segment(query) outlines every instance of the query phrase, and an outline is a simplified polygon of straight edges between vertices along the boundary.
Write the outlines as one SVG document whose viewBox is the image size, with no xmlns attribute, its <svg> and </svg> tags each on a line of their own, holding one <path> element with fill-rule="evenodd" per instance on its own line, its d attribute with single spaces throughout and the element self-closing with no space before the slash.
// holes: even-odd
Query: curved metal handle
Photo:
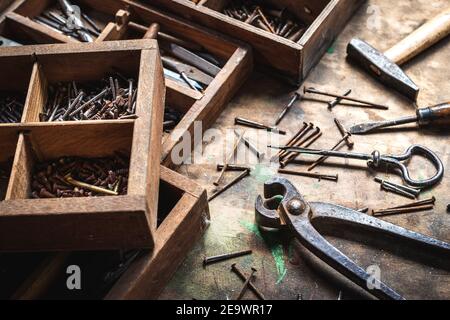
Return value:
<svg viewBox="0 0 450 320">
<path fill-rule="evenodd" d="M 442 178 L 444 174 L 444 166 L 442 162 L 438 156 L 432 151 L 426 147 L 419 145 L 414 145 L 409 147 L 405 153 L 401 155 L 393 156 L 392 155 L 386 156 L 381 156 L 377 164 L 387 164 L 399 169 L 402 177 L 405 182 L 409 185 L 420 188 L 430 187 L 434 185 L 439 182 Z M 410 159 L 414 155 L 421 155 L 428 159 L 435 167 L 437 171 L 435 175 L 429 179 L 417 180 L 412 179 L 409 172 L 408 168 L 400 161 L 404 161 Z"/>
</svg>

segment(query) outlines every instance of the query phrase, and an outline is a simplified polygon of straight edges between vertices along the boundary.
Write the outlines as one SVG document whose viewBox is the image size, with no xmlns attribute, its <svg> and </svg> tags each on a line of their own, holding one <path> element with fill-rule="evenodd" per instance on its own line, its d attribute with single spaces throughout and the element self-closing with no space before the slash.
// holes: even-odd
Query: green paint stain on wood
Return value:
<svg viewBox="0 0 450 320">
<path fill-rule="evenodd" d="M 259 164 L 258 165 L 257 164 L 253 173 L 257 181 L 264 183 L 271 178 L 272 178 L 274 174 L 273 173 L 269 168 L 263 165 Z"/>
<path fill-rule="evenodd" d="M 335 51 L 335 41 L 329 49 L 328 47 L 327 53 L 329 54 L 333 54 Z"/>
<path fill-rule="evenodd" d="M 287 270 L 286 265 L 284 260 L 284 256 L 283 247 L 281 243 L 277 238 L 277 237 L 268 233 L 263 235 L 256 224 L 246 221 L 241 221 L 241 224 L 248 230 L 253 233 L 261 240 L 265 243 L 270 250 L 274 260 L 277 273 L 277 279 L 276 284 L 281 283 L 287 274 Z"/>
</svg>

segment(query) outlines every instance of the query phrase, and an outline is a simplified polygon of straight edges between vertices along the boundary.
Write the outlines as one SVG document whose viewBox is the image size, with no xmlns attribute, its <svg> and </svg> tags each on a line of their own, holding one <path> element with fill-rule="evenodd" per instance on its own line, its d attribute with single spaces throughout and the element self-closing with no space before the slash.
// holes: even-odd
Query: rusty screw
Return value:
<svg viewBox="0 0 450 320">
<path fill-rule="evenodd" d="M 328 109 L 331 110 L 342 101 L 342 98 L 335 98 L 335 99 L 329 102 L 328 103 Z M 352 91 L 353 90 L 349 89 L 342 95 L 346 97 L 350 95 Z"/>
<path fill-rule="evenodd" d="M 252 250 L 247 250 L 243 251 L 226 254 L 218 255 L 210 257 L 205 257 L 203 261 L 203 265 L 204 267 L 211 264 L 227 260 L 234 258 L 239 257 L 246 255 L 252 254 Z"/>
<path fill-rule="evenodd" d="M 351 149 L 354 147 L 354 143 L 352 139 L 351 138 L 351 132 L 350 134 L 336 117 L 334 120 L 334 121 L 340 132 L 342 136 L 342 137 L 346 137 L 345 141 L 350 150 Z"/>
<path fill-rule="evenodd" d="M 246 281 L 247 277 L 240 269 L 236 264 L 233 264 L 231 267 L 232 270 L 242 281 Z M 258 288 L 250 281 L 248 284 L 248 286 L 256 295 L 260 300 L 265 300 L 265 298 L 264 296 Z"/>
<path fill-rule="evenodd" d="M 337 182 L 338 180 L 338 175 L 327 175 L 315 173 L 298 171 L 283 169 L 279 169 L 278 172 L 282 174 L 286 174 L 302 176 L 307 177 L 316 178 L 320 180 L 328 180 Z"/>
<path fill-rule="evenodd" d="M 249 275 L 244 283 L 244 284 L 239 294 L 236 299 L 237 300 L 241 300 L 244 295 L 246 292 L 250 282 L 254 276 L 254 275 L 257 271 L 256 269 L 252 267 L 251 269 L 252 271 L 250 275 Z"/>
</svg>

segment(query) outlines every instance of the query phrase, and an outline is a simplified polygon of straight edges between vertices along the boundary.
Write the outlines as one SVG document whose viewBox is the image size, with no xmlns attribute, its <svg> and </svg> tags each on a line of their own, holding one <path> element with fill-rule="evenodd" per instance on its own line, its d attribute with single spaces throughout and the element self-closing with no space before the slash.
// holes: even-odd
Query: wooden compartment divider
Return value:
<svg viewBox="0 0 450 320">
<path fill-rule="evenodd" d="M 312 68 L 320 59 L 333 42 L 357 8 L 362 4 L 365 0 L 265 0 L 271 5 L 280 9 L 286 9 L 309 25 L 307 30 L 299 41 L 294 42 L 223 14 L 222 9 L 232 0 L 207 0 L 198 5 L 189 0 L 140 0 L 143 2 L 167 9 L 176 14 L 195 22 L 250 44 L 254 50 L 255 61 L 261 69 L 271 68 L 282 74 L 291 82 L 299 85 Z"/>
<path fill-rule="evenodd" d="M 132 31 L 128 25 L 129 20 L 147 26 L 155 22 L 159 23 L 164 31 L 191 42 L 199 44 L 225 62 L 222 69 L 209 86 L 201 93 L 196 91 L 169 78 L 165 80 L 167 91 L 167 104 L 185 113 L 183 118 L 172 133 L 164 138 L 162 150 L 162 163 L 170 168 L 182 163 L 174 163 L 171 152 L 186 132 L 193 133 L 195 121 L 201 121 L 203 131 L 209 128 L 217 118 L 230 99 L 249 76 L 253 68 L 252 51 L 248 46 L 188 21 L 154 7 L 134 1 L 122 0 L 75 0 L 71 2 L 96 13 L 95 20 L 104 27 L 103 31 L 97 41 L 104 41 L 139 38 L 143 35 Z M 0 22 L 0 35 L 4 34 L 13 40 L 15 36 L 26 44 L 34 43 L 73 43 L 78 41 L 31 20 L 46 8 L 54 4 L 55 0 L 17 0 L 12 9 Z M 200 139 L 191 139 L 192 144 Z"/>
<path fill-rule="evenodd" d="M 87 45 L 79 43 L 68 45 L 48 45 L 5 48 L 0 51 L 0 67 L 7 71 L 6 75 L 16 70 L 17 74 L 9 79 L 0 80 L 1 89 L 17 86 L 28 92 L 21 124 L 0 124 L 0 140 L 19 135 L 5 200 L 0 202 L 0 251 L 26 251 L 97 250 L 128 248 L 153 248 L 157 210 L 163 111 L 165 91 L 163 84 L 163 76 L 157 43 L 153 40 L 130 40 L 117 42 L 105 42 Z M 69 156 L 96 158 L 114 155 L 117 150 L 130 156 L 127 194 L 122 196 L 52 199 L 31 199 L 30 188 L 34 163 Z M 66 121 L 50 122 L 39 122 L 39 114 L 47 100 L 48 84 L 64 81 L 98 81 L 115 71 L 119 71 L 138 80 L 138 92 L 136 100 L 136 120 Z M 9 151 L 10 144 L 2 143 Z"/>
<path fill-rule="evenodd" d="M 155 234 L 155 246 L 153 250 L 142 250 L 138 257 L 128 266 L 119 279 L 100 292 L 94 289 L 102 286 L 102 279 L 97 275 L 93 280 L 89 275 L 98 264 L 105 264 L 103 256 L 95 261 L 95 257 L 98 253 L 84 253 L 82 258 L 75 253 L 67 252 L 42 256 L 39 260 L 39 265 L 34 272 L 28 275 L 24 274 L 19 278 L 26 279 L 14 290 L 9 292 L 12 299 L 44 299 L 49 298 L 68 299 L 79 298 L 116 300 L 121 299 L 156 299 L 185 257 L 185 253 L 191 249 L 194 244 L 204 233 L 210 219 L 206 191 L 187 178 L 161 165 L 160 194 L 159 209 L 158 214 L 160 222 Z M 66 270 L 69 265 L 87 266 L 82 269 L 84 276 L 91 279 L 92 284 L 83 283 L 83 289 L 80 296 L 66 288 Z M 83 264 L 87 261 L 94 260 L 87 265 Z M 166 197 L 166 193 L 170 193 L 170 198 Z M 0 292 L 0 296 L 5 293 Z"/>
</svg>

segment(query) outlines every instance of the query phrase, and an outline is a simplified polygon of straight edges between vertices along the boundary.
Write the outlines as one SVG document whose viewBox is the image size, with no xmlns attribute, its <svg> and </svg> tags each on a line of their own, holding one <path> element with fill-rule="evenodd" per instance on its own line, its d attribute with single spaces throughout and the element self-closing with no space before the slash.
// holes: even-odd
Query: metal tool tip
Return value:
<svg viewBox="0 0 450 320">
<path fill-rule="evenodd" d="M 350 134 L 362 134 L 367 133 L 376 129 L 380 127 L 380 124 L 378 123 L 365 123 L 363 124 L 359 124 L 355 125 L 349 129 Z"/>
<path fill-rule="evenodd" d="M 266 146 L 269 148 L 274 149 L 278 149 L 282 150 L 283 148 L 284 147 L 269 145 Z"/>
</svg>

